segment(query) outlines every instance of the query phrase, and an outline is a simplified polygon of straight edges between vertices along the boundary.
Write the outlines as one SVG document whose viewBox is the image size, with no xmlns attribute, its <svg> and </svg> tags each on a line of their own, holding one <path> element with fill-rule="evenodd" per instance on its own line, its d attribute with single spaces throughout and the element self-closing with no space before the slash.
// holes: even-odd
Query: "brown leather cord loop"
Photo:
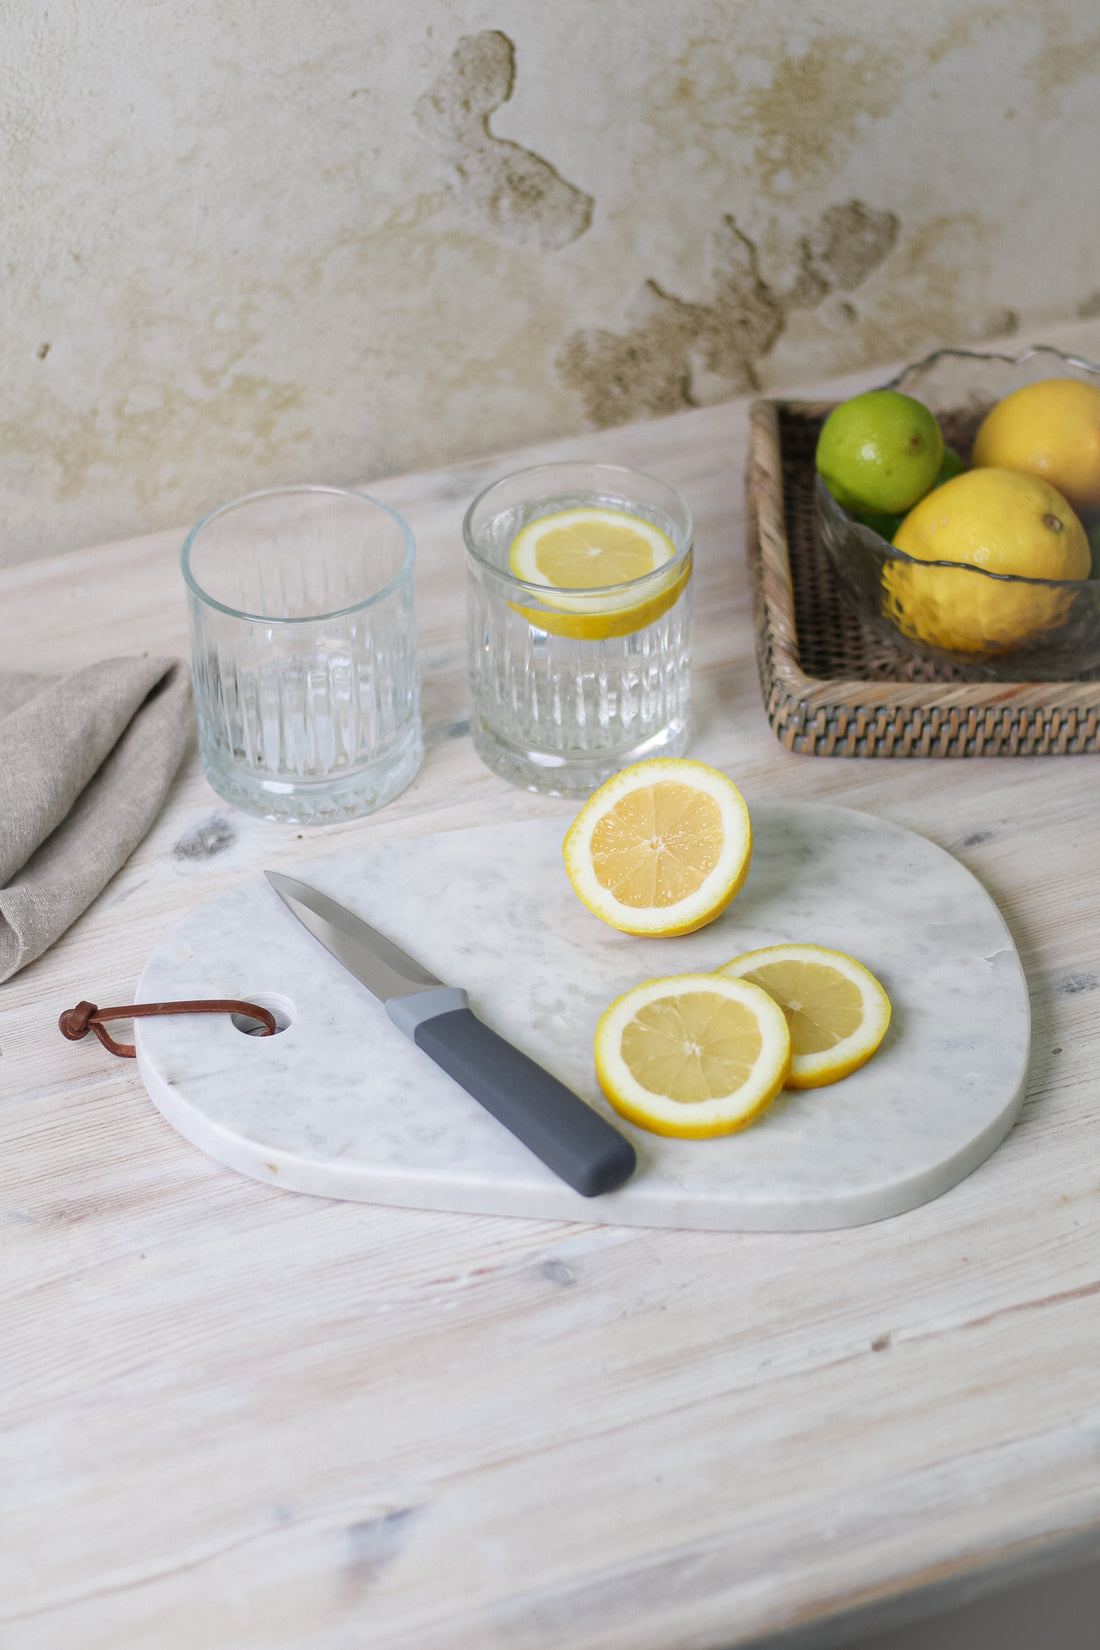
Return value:
<svg viewBox="0 0 1100 1650">
<path fill-rule="evenodd" d="M 221 1013 L 244 1015 L 259 1022 L 264 1027 L 263 1036 L 274 1035 L 278 1028 L 274 1015 L 260 1005 L 238 1000 L 197 1000 L 166 1003 L 137 1004 L 126 1007 L 99 1008 L 86 1000 L 61 1014 L 58 1024 L 62 1034 L 70 1040 L 80 1040 L 91 1030 L 108 1051 L 120 1057 L 136 1058 L 136 1045 L 117 1042 L 106 1030 L 104 1022 L 119 1019 L 171 1014 Z"/>
</svg>

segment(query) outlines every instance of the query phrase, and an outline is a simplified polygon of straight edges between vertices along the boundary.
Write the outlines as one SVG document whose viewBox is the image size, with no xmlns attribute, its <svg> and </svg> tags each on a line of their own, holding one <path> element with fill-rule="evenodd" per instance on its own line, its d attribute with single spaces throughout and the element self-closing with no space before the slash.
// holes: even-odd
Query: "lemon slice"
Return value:
<svg viewBox="0 0 1100 1650">
<path fill-rule="evenodd" d="M 779 1005 L 789 1021 L 793 1055 L 787 1087 L 802 1089 L 824 1086 L 839 1080 L 865 1064 L 879 1047 L 890 1023 L 891 1005 L 885 990 L 863 965 L 843 953 L 810 944 L 785 944 L 761 948 L 734 958 L 718 971 L 723 977 L 735 977 L 763 988 Z"/>
<path fill-rule="evenodd" d="M 614 1001 L 601 1016 L 594 1039 L 597 1078 L 611 1105 L 625 1118 L 657 1134 L 688 1138 L 714 1137 L 743 1129 L 765 1110 L 782 1088 L 790 1063 L 790 1036 L 785 1017 L 768 994 L 756 986 L 719 974 L 689 974 L 646 981 Z"/>
<path fill-rule="evenodd" d="M 579 507 L 535 519 L 517 534 L 508 551 L 511 573 L 537 589 L 545 609 L 517 608 L 531 623 L 551 633 L 583 639 L 605 639 L 630 634 L 653 623 L 677 601 L 691 573 L 690 557 L 677 565 L 677 549 L 671 538 L 652 522 L 625 511 L 600 507 Z M 668 577 L 648 580 L 643 588 L 620 589 L 657 572 L 667 566 Z"/>
<path fill-rule="evenodd" d="M 635 935 L 678 935 L 696 930 L 720 915 L 742 886 L 748 873 L 752 849 L 750 813 L 738 788 L 725 774 L 698 761 L 681 758 L 656 758 L 630 766 L 605 782 L 585 803 L 564 838 L 563 851 L 569 881 L 584 904 L 611 927 Z"/>
</svg>

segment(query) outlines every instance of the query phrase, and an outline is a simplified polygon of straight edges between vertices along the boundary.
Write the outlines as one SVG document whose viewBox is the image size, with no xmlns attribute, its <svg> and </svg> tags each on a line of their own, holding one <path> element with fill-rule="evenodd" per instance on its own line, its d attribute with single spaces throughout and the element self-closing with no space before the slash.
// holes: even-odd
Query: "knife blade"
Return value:
<svg viewBox="0 0 1100 1650">
<path fill-rule="evenodd" d="M 265 877 L 290 911 L 314 937 L 382 1003 L 394 1024 L 567 1184 L 588 1198 L 622 1186 L 636 1166 L 633 1144 L 570 1089 L 482 1022 L 469 1007 L 465 989 L 447 986 L 382 933 L 336 901 L 295 878 L 269 870 Z"/>
</svg>

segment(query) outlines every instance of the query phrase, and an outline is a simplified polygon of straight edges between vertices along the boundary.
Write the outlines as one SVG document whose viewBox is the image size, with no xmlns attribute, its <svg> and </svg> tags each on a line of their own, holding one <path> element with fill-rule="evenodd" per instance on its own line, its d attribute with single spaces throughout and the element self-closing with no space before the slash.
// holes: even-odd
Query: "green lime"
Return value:
<svg viewBox="0 0 1100 1650">
<path fill-rule="evenodd" d="M 853 511 L 856 520 L 870 528 L 888 542 L 892 541 L 907 512 L 874 512 L 857 509 Z M 967 466 L 955 450 L 945 445 L 939 471 L 930 492 L 960 474 L 965 473 Z"/>
<path fill-rule="evenodd" d="M 855 396 L 832 410 L 821 429 L 815 455 L 816 468 L 831 493 L 845 509 L 884 514 L 905 513 L 935 485 L 944 454 L 943 434 L 933 413 L 920 402 L 895 390 L 874 390 Z"/>
</svg>

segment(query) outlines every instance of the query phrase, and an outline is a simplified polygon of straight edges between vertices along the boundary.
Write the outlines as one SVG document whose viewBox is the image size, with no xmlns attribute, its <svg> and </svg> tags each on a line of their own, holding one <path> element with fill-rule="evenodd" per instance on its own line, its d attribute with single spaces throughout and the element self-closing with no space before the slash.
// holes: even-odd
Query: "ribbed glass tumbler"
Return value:
<svg viewBox="0 0 1100 1650">
<path fill-rule="evenodd" d="M 325 823 L 359 816 L 385 805 L 413 780 L 422 760 L 422 744 L 414 602 L 414 541 L 406 522 L 388 507 L 358 492 L 321 486 L 296 486 L 247 495 L 211 513 L 190 532 L 182 550 L 182 569 L 188 597 L 193 677 L 202 765 L 212 787 L 224 800 L 266 819 L 291 823 Z"/>
<path fill-rule="evenodd" d="M 580 462 L 543 464 L 502 478 L 476 497 L 465 518 L 468 660 L 472 704 L 471 733 L 476 751 L 491 770 L 515 784 L 542 794 L 583 797 L 615 772 L 646 757 L 682 755 L 689 736 L 691 583 L 694 526 L 689 508 L 671 487 L 654 477 L 618 466 Z M 562 524 L 567 536 L 601 518 L 629 534 L 632 523 L 655 528 L 666 558 L 649 572 L 616 584 L 551 585 L 540 574 L 537 555 L 523 577 L 528 562 L 518 551 L 533 523 Z"/>
</svg>

